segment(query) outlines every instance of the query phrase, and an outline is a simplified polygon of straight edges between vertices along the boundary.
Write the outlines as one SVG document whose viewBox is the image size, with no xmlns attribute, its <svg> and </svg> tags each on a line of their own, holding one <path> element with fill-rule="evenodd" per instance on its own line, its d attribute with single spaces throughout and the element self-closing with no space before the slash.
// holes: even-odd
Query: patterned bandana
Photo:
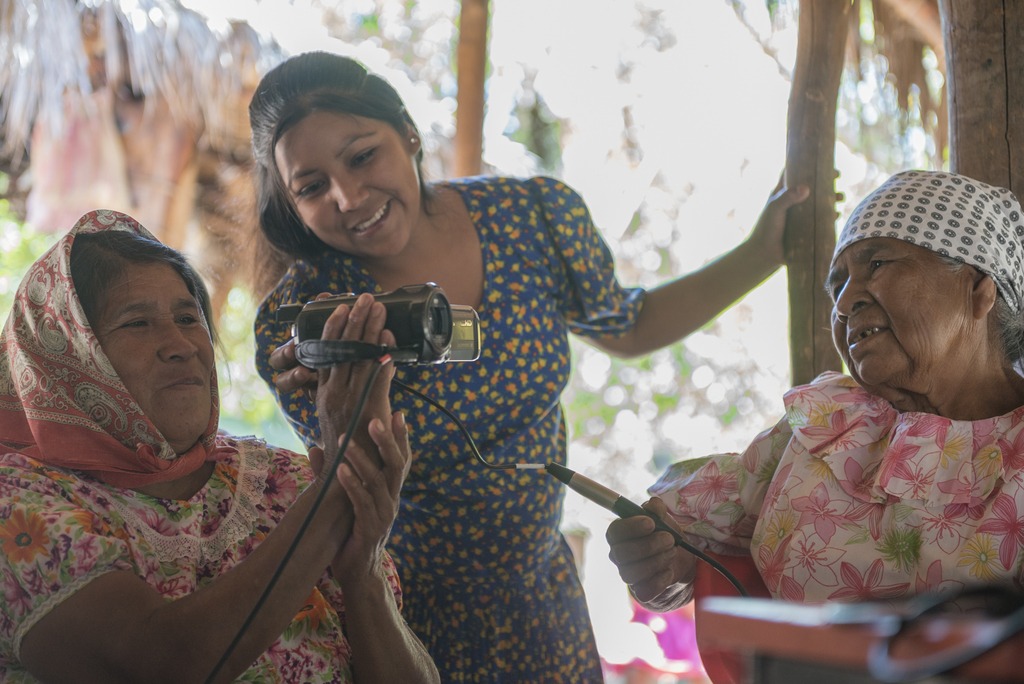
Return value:
<svg viewBox="0 0 1024 684">
<path fill-rule="evenodd" d="M 207 429 L 194 447 L 178 456 L 129 393 L 106 356 L 84 314 L 70 274 L 70 255 L 75 235 L 110 230 L 128 231 L 156 239 L 131 217 L 115 211 L 99 210 L 84 214 L 79 223 L 32 265 L 16 292 L 14 304 L 0 336 L 0 443 L 48 464 L 84 472 L 117 487 L 130 488 L 177 479 L 197 470 L 207 460 L 216 459 L 214 443 L 219 415 L 216 373 L 211 382 L 213 407 Z"/>
<path fill-rule="evenodd" d="M 833 259 L 854 242 L 872 237 L 885 237 L 903 240 L 970 265 L 994 279 L 1001 294 L 1014 312 L 1021 312 L 1024 296 L 1024 220 L 1020 203 L 1011 191 L 956 174 L 931 171 L 906 171 L 894 175 L 860 203 L 847 222 L 838 239 Z"/>
</svg>

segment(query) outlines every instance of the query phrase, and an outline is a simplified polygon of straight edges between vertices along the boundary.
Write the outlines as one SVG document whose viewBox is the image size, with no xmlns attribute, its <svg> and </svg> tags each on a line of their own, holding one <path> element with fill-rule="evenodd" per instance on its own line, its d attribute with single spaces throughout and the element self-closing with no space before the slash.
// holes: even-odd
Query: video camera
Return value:
<svg viewBox="0 0 1024 684">
<path fill-rule="evenodd" d="M 450 304 L 442 289 L 434 283 L 404 286 L 386 293 L 374 295 L 375 299 L 385 305 L 387 315 L 385 326 L 396 338 L 396 346 L 387 350 L 395 363 L 414 364 L 434 364 L 455 361 L 472 361 L 479 358 L 481 339 L 479 319 L 473 307 Z M 341 304 L 353 305 L 358 295 L 347 293 L 300 304 L 281 305 L 276 314 L 277 322 L 292 322 L 292 333 L 297 343 L 296 354 L 299 361 L 311 367 L 319 367 L 336 363 L 353 361 L 366 356 L 353 356 L 352 350 L 363 343 L 320 340 L 328 317 Z M 317 347 L 317 351 L 306 356 L 312 362 L 306 363 L 300 352 L 304 346 Z"/>
</svg>

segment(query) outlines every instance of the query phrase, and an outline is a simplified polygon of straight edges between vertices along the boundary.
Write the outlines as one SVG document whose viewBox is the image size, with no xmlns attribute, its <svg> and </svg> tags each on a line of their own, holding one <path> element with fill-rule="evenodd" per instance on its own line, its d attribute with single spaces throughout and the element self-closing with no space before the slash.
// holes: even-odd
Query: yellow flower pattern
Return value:
<svg viewBox="0 0 1024 684">
<path fill-rule="evenodd" d="M 493 471 L 476 460 L 454 423 L 439 410 L 396 388 L 392 393 L 393 407 L 406 413 L 416 459 L 403 490 L 402 504 L 389 546 L 401 573 L 406 619 L 428 647 L 446 682 L 601 682 L 601 669 L 572 555 L 558 531 L 564 493 L 561 485 L 541 471 Z M 568 334 L 603 335 L 629 330 L 641 306 L 643 291 L 623 288 L 616 282 L 611 254 L 591 220 L 583 200 L 569 186 L 549 178 L 520 179 L 480 177 L 444 183 L 460 193 L 479 235 L 484 265 L 483 300 L 478 310 L 483 337 L 481 357 L 477 362 L 398 367 L 396 378 L 430 397 L 459 417 L 488 462 L 565 463 L 566 433 L 559 399 L 569 376 Z M 273 321 L 280 304 L 307 301 L 320 292 L 380 292 L 378 286 L 358 261 L 340 252 L 326 252 L 319 259 L 295 263 L 259 309 L 256 323 L 257 367 L 273 389 L 268 355 L 288 339 L 289 330 Z M 296 394 L 277 397 L 295 430 L 308 442 L 317 434 L 316 410 L 307 396 Z"/>
</svg>

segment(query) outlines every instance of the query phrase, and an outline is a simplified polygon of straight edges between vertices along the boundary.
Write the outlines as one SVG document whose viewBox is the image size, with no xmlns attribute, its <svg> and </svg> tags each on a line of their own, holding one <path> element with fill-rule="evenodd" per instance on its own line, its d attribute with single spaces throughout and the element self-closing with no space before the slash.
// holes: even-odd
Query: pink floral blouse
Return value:
<svg viewBox="0 0 1024 684">
<path fill-rule="evenodd" d="M 53 608 L 95 577 L 114 570 L 132 571 L 170 601 L 189 595 L 242 561 L 270 532 L 313 477 L 306 458 L 255 439 L 218 437 L 218 452 L 223 455 L 207 485 L 187 501 L 161 499 L 113 487 L 14 453 L 0 455 L 0 678 L 0 682 L 35 682 L 19 663 L 19 649 L 26 632 Z M 237 680 L 244 682 L 351 682 L 350 651 L 345 635 L 344 604 L 341 588 L 327 573 L 281 637 Z M 389 557 L 385 566 L 397 602 L 402 601 L 397 575 Z"/>
<path fill-rule="evenodd" d="M 649 492 L 662 498 L 685 531 L 716 552 L 738 554 L 749 550 L 769 590 L 777 598 L 809 602 L 890 599 L 929 590 L 954 590 L 968 584 L 1020 581 L 1024 554 L 1024 407 L 998 417 L 974 421 L 957 421 L 926 413 L 898 413 L 889 403 L 863 390 L 850 378 L 831 371 L 785 395 L 786 418 L 756 438 L 743 454 L 723 454 L 671 465 Z"/>
</svg>

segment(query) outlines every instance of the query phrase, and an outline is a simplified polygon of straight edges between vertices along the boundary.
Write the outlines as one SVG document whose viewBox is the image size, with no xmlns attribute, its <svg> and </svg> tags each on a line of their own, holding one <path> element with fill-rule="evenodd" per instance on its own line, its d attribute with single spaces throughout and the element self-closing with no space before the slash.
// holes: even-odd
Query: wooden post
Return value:
<svg viewBox="0 0 1024 684">
<path fill-rule="evenodd" d="M 461 4 L 457 58 L 457 90 L 456 128 L 454 138 L 454 172 L 456 176 L 478 175 L 482 171 L 483 127 L 485 106 L 484 89 L 486 78 L 488 21 L 489 13 L 488 0 L 462 0 Z"/>
<path fill-rule="evenodd" d="M 950 140 L 950 169 L 996 186 L 1009 187 L 1019 198 L 1024 198 L 1024 4 L 1014 0 L 973 0 L 969 2 L 940 0 L 940 12 L 946 49 L 946 89 L 948 100 Z"/>
<path fill-rule="evenodd" d="M 835 244 L 835 123 L 838 93 L 852 3 L 847 0 L 805 0 L 800 3 L 797 51 L 788 115 L 786 177 L 786 186 L 807 185 L 812 193 L 807 200 L 789 210 L 786 231 L 786 261 L 788 269 L 792 384 L 807 383 L 824 370 L 841 370 L 841 363 L 831 339 L 831 303 L 824 291 L 824 282 Z"/>
</svg>

